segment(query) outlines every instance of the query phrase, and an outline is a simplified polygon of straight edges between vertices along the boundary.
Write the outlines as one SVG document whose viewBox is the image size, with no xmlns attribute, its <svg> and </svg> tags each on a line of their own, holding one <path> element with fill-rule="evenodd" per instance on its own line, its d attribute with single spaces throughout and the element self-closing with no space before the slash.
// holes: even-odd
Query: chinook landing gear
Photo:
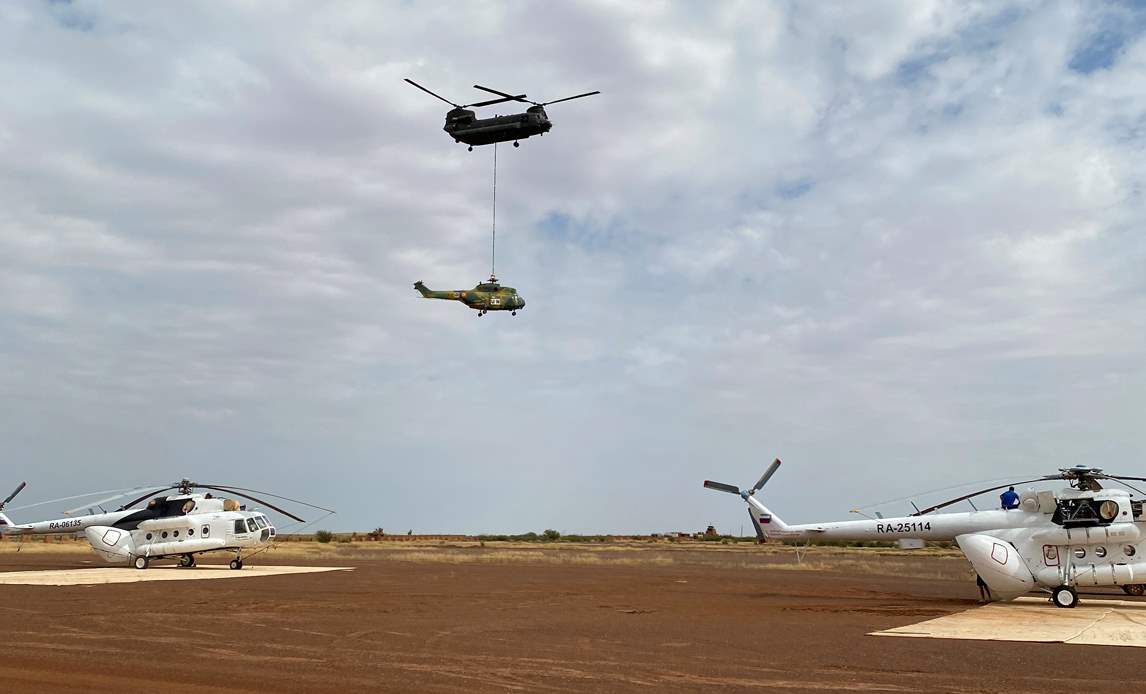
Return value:
<svg viewBox="0 0 1146 694">
<path fill-rule="evenodd" d="M 196 564 L 196 560 L 192 554 L 186 554 L 181 556 L 179 560 L 179 567 L 184 568 L 193 568 Z"/>
<path fill-rule="evenodd" d="M 138 556 L 134 559 L 133 566 L 138 570 L 144 570 L 148 568 L 150 561 L 148 557 L 142 556 Z"/>
<path fill-rule="evenodd" d="M 1052 592 L 1051 601 L 1056 607 L 1065 608 L 1073 608 L 1077 606 L 1078 602 L 1078 596 L 1076 591 L 1073 587 L 1064 585 L 1055 588 Z"/>
</svg>

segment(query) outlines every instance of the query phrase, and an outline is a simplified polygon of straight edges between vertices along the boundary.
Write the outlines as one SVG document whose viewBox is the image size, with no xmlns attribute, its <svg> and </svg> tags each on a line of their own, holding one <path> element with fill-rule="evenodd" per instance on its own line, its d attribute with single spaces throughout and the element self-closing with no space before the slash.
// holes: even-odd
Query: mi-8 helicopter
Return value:
<svg viewBox="0 0 1146 694">
<path fill-rule="evenodd" d="M 474 88 L 497 95 L 501 98 L 460 106 L 406 77 L 409 84 L 454 107 L 446 115 L 444 129 L 455 141 L 467 144 L 470 152 L 474 146 L 512 141 L 515 147 L 519 146 L 518 140 L 537 135 L 543 135 L 553 127 L 544 107 L 553 104 L 598 94 L 598 90 L 547 102 L 537 102 L 526 99 L 526 94 L 513 95 L 476 84 Z M 502 103 L 512 101 L 532 104 L 524 113 L 478 119 L 473 111 L 468 109 Z"/>
<path fill-rule="evenodd" d="M 301 518 L 266 501 L 250 495 L 254 490 L 226 486 L 201 484 L 184 479 L 169 486 L 150 490 L 113 511 L 103 511 L 102 504 L 141 490 L 136 488 L 93 503 L 91 513 L 77 516 L 68 515 L 81 509 L 64 512 L 68 517 L 25 524 L 15 524 L 2 511 L 27 485 L 22 482 L 0 505 L 0 535 L 83 533 L 98 556 L 110 563 L 129 563 L 137 569 L 147 569 L 153 560 L 177 557 L 180 567 L 188 568 L 196 565 L 195 555 L 211 552 L 233 552 L 235 556 L 228 564 L 232 570 L 242 570 L 244 554 L 250 555 L 270 545 L 278 534 L 270 518 L 261 512 L 248 510 L 233 498 L 216 498 L 210 493 L 194 493 L 195 488 L 213 490 L 253 501 L 296 521 L 303 522 Z M 256 492 L 331 513 L 329 509 L 263 492 Z M 147 501 L 145 508 L 132 508 L 143 501 Z M 173 489 L 176 495 L 157 496 Z"/>
<path fill-rule="evenodd" d="M 1110 480 L 1146 495 L 1125 481 L 1146 481 L 1146 478 L 1109 475 L 1097 468 L 1082 466 L 1061 469 L 1057 474 L 990 487 L 937 504 L 905 517 L 789 525 L 754 497 L 781 465 L 777 458 L 754 486 L 746 490 L 727 484 L 705 480 L 704 487 L 739 495 L 746 503 L 759 536 L 784 540 L 914 540 L 956 542 L 977 573 L 987 601 L 1009 601 L 1037 588 L 1050 593 L 1054 605 L 1068 609 L 1078 604 L 1077 586 L 1120 586 L 1127 594 L 1140 595 L 1146 590 L 1146 521 L 1141 500 L 1132 500 L 1129 491 L 1102 488 L 1100 480 Z M 1028 488 L 1018 494 L 1017 508 L 936 514 L 932 512 L 998 489 L 1060 479 L 1071 485 L 1058 493 Z"/>
<path fill-rule="evenodd" d="M 515 316 L 517 311 L 525 306 L 525 301 L 514 288 L 500 285 L 496 277 L 492 274 L 488 281 L 479 283 L 471 290 L 434 291 L 427 288 L 422 281 L 415 282 L 414 287 L 424 298 L 460 301 L 470 308 L 477 310 L 479 317 L 490 311 L 509 311 Z"/>
</svg>

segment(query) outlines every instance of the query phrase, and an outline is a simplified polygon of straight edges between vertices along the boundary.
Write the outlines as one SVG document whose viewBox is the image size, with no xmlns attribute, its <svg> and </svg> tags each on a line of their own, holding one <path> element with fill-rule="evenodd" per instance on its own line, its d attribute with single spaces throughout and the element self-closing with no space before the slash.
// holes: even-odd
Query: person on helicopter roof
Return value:
<svg viewBox="0 0 1146 694">
<path fill-rule="evenodd" d="M 1003 510 L 1008 510 L 1018 508 L 1020 503 L 1019 496 L 1015 491 L 1014 487 L 1012 486 L 1000 496 L 1001 500 L 1001 506 Z"/>
</svg>

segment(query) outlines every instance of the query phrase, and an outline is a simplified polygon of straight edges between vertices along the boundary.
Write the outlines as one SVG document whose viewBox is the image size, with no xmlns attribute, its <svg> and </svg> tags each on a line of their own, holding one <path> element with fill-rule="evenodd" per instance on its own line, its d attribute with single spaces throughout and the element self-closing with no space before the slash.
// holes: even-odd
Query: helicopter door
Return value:
<svg viewBox="0 0 1146 694">
<path fill-rule="evenodd" d="M 1044 562 L 1046 566 L 1059 566 L 1059 550 L 1057 546 L 1051 545 L 1044 545 L 1043 550 Z"/>
</svg>

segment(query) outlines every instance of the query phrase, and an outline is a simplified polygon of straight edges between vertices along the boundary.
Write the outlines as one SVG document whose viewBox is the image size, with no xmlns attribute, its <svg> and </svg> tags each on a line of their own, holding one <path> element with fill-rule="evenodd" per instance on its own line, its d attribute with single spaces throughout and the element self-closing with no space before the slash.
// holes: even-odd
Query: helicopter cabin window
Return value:
<svg viewBox="0 0 1146 694">
<path fill-rule="evenodd" d="M 145 537 L 147 539 L 145 540 L 150 540 L 153 538 L 153 534 L 151 533 L 147 533 Z"/>
<path fill-rule="evenodd" d="M 243 519 L 239 519 L 234 521 L 234 532 L 237 534 L 246 534 L 247 530 Z"/>
<path fill-rule="evenodd" d="M 261 516 L 256 516 L 254 519 L 259 529 L 263 529 L 267 527 L 267 523 L 265 519 Z"/>
<path fill-rule="evenodd" d="M 172 532 L 174 537 L 179 537 L 180 533 L 180 531 L 179 530 L 176 530 Z"/>
<path fill-rule="evenodd" d="M 1074 556 L 1079 559 L 1082 559 L 1086 557 L 1086 552 L 1085 548 L 1079 547 L 1074 549 Z"/>
<path fill-rule="evenodd" d="M 1103 558 L 1107 556 L 1107 552 L 1106 548 L 1102 546 L 1099 546 L 1094 549 L 1095 556 L 1099 558 Z"/>
<path fill-rule="evenodd" d="M 189 536 L 193 536 L 195 532 L 194 528 L 189 528 L 187 531 L 187 535 Z"/>
<path fill-rule="evenodd" d="M 161 535 L 162 538 L 166 538 L 168 537 L 168 533 L 167 531 L 163 531 Z"/>
<path fill-rule="evenodd" d="M 1135 546 L 1131 545 L 1126 545 L 1123 549 L 1125 556 L 1132 557 L 1136 555 L 1136 550 Z"/>
<path fill-rule="evenodd" d="M 250 532 L 254 532 L 258 529 L 256 523 L 251 519 L 247 519 L 246 522 L 247 527 Z"/>
<path fill-rule="evenodd" d="M 210 534 L 210 526 L 206 525 L 204 525 L 201 529 L 201 536 L 205 538 L 209 536 Z"/>
</svg>

